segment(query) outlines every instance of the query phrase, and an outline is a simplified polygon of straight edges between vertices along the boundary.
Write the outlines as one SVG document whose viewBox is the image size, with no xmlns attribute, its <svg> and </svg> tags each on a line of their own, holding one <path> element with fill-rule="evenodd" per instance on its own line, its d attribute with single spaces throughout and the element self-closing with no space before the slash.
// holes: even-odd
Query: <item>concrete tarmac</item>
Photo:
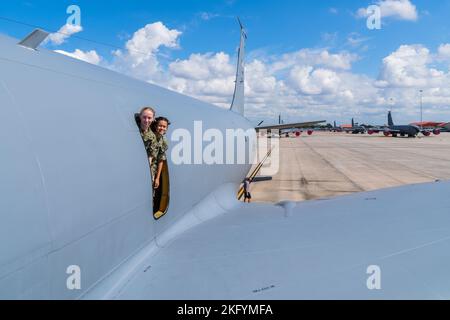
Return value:
<svg viewBox="0 0 450 320">
<path fill-rule="evenodd" d="M 293 201 L 301 201 L 326 198 L 349 194 L 357 192 L 368 191 L 418 183 L 431 182 L 438 180 L 450 180 L 450 133 L 443 133 L 439 136 L 421 137 L 413 139 L 385 137 L 381 135 L 356 135 L 341 133 L 316 132 L 311 136 L 302 136 L 298 138 L 280 138 L 280 165 L 279 172 L 274 176 L 272 181 L 257 182 L 252 184 L 251 189 L 253 201 L 275 203 L 286 200 Z"/>
</svg>

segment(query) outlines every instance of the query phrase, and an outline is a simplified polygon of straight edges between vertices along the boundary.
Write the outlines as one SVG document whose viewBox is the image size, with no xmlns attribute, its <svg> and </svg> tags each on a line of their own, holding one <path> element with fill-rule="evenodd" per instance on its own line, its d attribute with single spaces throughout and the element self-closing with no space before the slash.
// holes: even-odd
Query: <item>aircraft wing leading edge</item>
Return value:
<svg viewBox="0 0 450 320">
<path fill-rule="evenodd" d="M 287 124 L 277 125 L 258 127 L 254 129 L 256 129 L 256 131 L 267 130 L 276 130 L 295 129 L 308 128 L 314 125 L 315 125 L 327 122 L 325 120 L 321 121 L 317 121 L 298 123 Z"/>
<path fill-rule="evenodd" d="M 450 200 L 447 196 L 450 190 L 450 181 L 352 195 L 333 199 L 300 203 L 287 203 L 283 206 L 256 204 L 248 205 L 236 202 L 225 210 L 220 208 L 221 214 L 181 233 L 162 245 L 157 251 L 151 246 L 142 252 L 139 262 L 122 270 L 122 278 L 114 278 L 115 290 L 98 287 L 88 298 L 143 299 L 427 299 L 450 299 L 448 271 L 450 267 Z M 381 290 L 370 290 L 368 286 L 368 269 L 375 266 L 380 270 Z M 209 211 L 207 206 L 192 216 L 194 220 Z"/>
</svg>

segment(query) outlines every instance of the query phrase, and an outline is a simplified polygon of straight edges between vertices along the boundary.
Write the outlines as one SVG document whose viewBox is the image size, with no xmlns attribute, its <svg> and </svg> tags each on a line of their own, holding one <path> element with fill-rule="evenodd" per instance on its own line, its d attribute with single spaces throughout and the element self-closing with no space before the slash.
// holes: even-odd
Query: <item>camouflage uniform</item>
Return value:
<svg viewBox="0 0 450 320">
<path fill-rule="evenodd" d="M 158 141 L 155 134 L 154 134 L 152 130 L 148 130 L 148 131 L 140 133 L 143 140 L 146 151 L 149 158 L 152 158 L 152 163 L 157 158 L 159 150 Z M 152 178 L 154 178 L 154 173 L 152 168 Z M 151 166 L 152 167 L 154 165 L 150 164 Z"/>
<path fill-rule="evenodd" d="M 168 149 L 168 143 L 165 137 L 158 134 L 156 134 L 155 137 L 155 148 L 154 152 L 155 156 L 152 156 L 151 170 L 152 172 L 153 178 L 155 178 L 157 173 L 158 165 L 159 161 L 167 161 L 167 158 L 166 153 Z"/>
</svg>

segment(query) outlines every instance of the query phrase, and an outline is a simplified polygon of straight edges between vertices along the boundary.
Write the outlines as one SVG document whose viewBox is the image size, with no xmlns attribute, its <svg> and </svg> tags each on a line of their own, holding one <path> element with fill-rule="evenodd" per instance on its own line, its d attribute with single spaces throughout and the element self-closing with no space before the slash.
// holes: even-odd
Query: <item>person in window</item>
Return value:
<svg viewBox="0 0 450 320">
<path fill-rule="evenodd" d="M 160 178 L 163 167 L 164 161 L 167 161 L 166 153 L 168 149 L 168 143 L 165 135 L 171 122 L 167 118 L 163 117 L 158 117 L 152 125 L 152 129 L 155 135 L 156 139 L 156 147 L 157 151 L 154 152 L 156 156 L 152 159 L 151 168 L 154 175 L 154 189 L 158 189 L 160 185 Z"/>
<path fill-rule="evenodd" d="M 246 178 L 243 183 L 244 193 L 244 202 L 246 202 L 250 203 L 252 198 L 251 195 L 250 190 L 250 186 L 251 182 L 252 182 L 250 178 Z"/>
<path fill-rule="evenodd" d="M 138 122 L 140 130 L 141 137 L 142 137 L 147 154 L 149 161 L 150 166 L 158 154 L 158 144 L 156 136 L 152 129 L 152 124 L 154 123 L 155 115 L 155 110 L 150 107 L 143 107 L 139 114 L 139 120 Z M 152 175 L 152 179 L 154 180 L 154 175 Z"/>
</svg>

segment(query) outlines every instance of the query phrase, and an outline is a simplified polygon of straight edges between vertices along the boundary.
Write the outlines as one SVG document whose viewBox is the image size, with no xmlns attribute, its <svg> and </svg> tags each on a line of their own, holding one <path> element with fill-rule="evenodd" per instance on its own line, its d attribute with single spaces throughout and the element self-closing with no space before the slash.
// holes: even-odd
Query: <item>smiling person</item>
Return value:
<svg viewBox="0 0 450 320">
<path fill-rule="evenodd" d="M 155 158 L 157 157 L 158 151 L 158 146 L 157 139 L 155 134 L 152 130 L 152 125 L 155 119 L 155 110 L 150 107 L 145 107 L 140 110 L 139 116 L 139 126 L 140 132 L 147 154 L 149 161 L 150 166 Z M 154 179 L 154 175 L 152 175 L 152 179 Z"/>
<path fill-rule="evenodd" d="M 156 146 L 157 152 L 155 151 L 156 156 L 152 160 L 151 168 L 154 175 L 154 188 L 158 189 L 160 185 L 160 178 L 163 167 L 164 161 L 167 161 L 166 153 L 168 149 L 168 143 L 165 135 L 171 122 L 167 118 L 163 117 L 158 117 L 152 125 L 152 129 L 155 135 L 156 139 Z"/>
</svg>

